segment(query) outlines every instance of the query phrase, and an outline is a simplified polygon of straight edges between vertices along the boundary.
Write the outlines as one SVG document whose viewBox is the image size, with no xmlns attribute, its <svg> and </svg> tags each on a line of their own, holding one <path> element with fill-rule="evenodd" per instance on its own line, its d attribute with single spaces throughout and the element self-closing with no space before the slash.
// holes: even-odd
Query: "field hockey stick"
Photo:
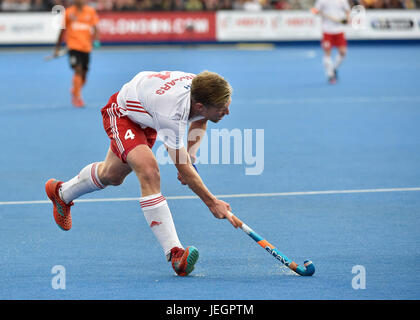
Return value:
<svg viewBox="0 0 420 320">
<path fill-rule="evenodd" d="M 343 24 L 347 24 L 347 19 L 339 19 L 335 18 L 323 13 L 324 12 L 319 12 L 321 13 L 319 14 L 325 18 L 337 23 Z"/>
<path fill-rule="evenodd" d="M 347 24 L 347 19 L 338 19 L 334 17 L 330 16 L 326 14 L 321 11 L 319 11 L 314 8 L 310 10 L 315 14 L 320 14 L 322 17 L 334 22 L 342 24 Z"/>
<path fill-rule="evenodd" d="M 266 240 L 259 235 L 254 231 L 251 228 L 230 212 L 228 211 L 237 225 L 248 235 L 254 240 L 262 247 L 278 260 L 286 266 L 298 274 L 302 276 L 312 276 L 315 271 L 315 267 L 311 260 L 305 260 L 303 267 L 298 265 L 293 261 L 291 260 L 285 255 L 279 251 L 271 244 Z"/>
<path fill-rule="evenodd" d="M 63 56 L 67 54 L 67 49 L 62 49 L 58 51 L 57 55 L 51 54 L 53 55 L 49 55 L 44 58 L 44 61 L 50 61 L 56 58 L 62 57 Z"/>
</svg>

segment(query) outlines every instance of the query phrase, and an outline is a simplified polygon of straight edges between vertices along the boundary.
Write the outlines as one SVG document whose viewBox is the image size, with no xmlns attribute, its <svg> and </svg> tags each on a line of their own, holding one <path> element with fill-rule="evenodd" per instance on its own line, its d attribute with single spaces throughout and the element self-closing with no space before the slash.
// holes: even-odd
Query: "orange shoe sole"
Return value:
<svg viewBox="0 0 420 320">
<path fill-rule="evenodd" d="M 50 179 L 45 183 L 45 188 L 48 198 L 52 201 L 53 205 L 53 216 L 56 223 L 62 230 L 67 231 L 71 229 L 72 225 L 72 220 L 71 215 L 70 208 L 73 204 L 73 202 L 70 204 L 66 204 L 58 195 L 58 190 L 62 183 L 62 182 L 58 181 L 54 179 Z"/>
</svg>

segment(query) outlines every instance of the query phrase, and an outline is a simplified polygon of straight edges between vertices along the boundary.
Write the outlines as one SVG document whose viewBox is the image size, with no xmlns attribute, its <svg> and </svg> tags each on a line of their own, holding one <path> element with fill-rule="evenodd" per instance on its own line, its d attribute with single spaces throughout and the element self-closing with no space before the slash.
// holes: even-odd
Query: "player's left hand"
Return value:
<svg viewBox="0 0 420 320">
<path fill-rule="evenodd" d="M 238 226 L 231 213 L 230 213 L 232 210 L 229 204 L 222 200 L 216 199 L 214 203 L 210 206 L 209 205 L 209 210 L 211 211 L 215 218 L 220 219 L 227 219 L 236 229 Z"/>
</svg>

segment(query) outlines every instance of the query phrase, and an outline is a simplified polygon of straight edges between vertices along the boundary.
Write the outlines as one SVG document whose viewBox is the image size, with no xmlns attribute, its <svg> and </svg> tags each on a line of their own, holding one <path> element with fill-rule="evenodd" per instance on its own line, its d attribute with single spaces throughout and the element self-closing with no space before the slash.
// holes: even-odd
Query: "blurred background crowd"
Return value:
<svg viewBox="0 0 420 320">
<path fill-rule="evenodd" d="M 203 11 L 226 10 L 247 10 L 251 11 L 266 10 L 309 10 L 314 4 L 315 0 L 86 0 L 86 3 L 94 7 L 99 11 Z M 16 12 L 39 11 L 49 11 L 55 5 L 62 5 L 66 7 L 72 3 L 72 0 L 0 0 L 0 11 Z M 350 5 L 360 4 L 369 9 L 420 9 L 420 0 L 349 0 Z"/>
</svg>

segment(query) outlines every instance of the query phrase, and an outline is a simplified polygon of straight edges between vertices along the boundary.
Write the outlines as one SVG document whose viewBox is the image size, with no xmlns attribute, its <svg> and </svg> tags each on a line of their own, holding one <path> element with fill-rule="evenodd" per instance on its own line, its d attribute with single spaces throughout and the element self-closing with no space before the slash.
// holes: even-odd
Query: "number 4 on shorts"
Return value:
<svg viewBox="0 0 420 320">
<path fill-rule="evenodd" d="M 124 140 L 132 139 L 132 141 L 135 137 L 135 136 L 131 130 L 132 129 L 128 129 L 125 134 L 124 138 L 126 139 Z"/>
</svg>

